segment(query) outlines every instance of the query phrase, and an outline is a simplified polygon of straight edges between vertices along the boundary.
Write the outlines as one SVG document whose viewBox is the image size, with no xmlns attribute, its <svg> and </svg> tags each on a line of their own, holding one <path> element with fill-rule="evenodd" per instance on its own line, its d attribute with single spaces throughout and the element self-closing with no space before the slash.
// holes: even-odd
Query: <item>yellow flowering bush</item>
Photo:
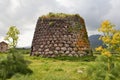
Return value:
<svg viewBox="0 0 120 80">
<path fill-rule="evenodd" d="M 106 32 L 104 33 L 108 32 L 113 31 L 113 26 L 115 25 L 111 24 L 108 20 L 106 20 L 102 22 L 101 27 L 97 30 L 99 31 Z"/>
<path fill-rule="evenodd" d="M 104 43 L 109 43 L 111 40 L 110 36 L 104 36 L 101 38 Z"/>
<path fill-rule="evenodd" d="M 113 35 L 111 43 L 118 44 L 120 44 L 120 32 L 117 32 L 114 34 Z"/>
<path fill-rule="evenodd" d="M 90 67 L 88 67 L 86 71 L 87 71 L 87 77 L 89 77 L 89 80 L 120 80 L 120 75 L 119 77 L 120 71 L 120 65 L 119 60 L 120 62 L 120 57 L 113 54 L 114 53 L 120 53 L 120 30 L 117 30 L 115 29 L 113 24 L 107 20 L 106 20 L 104 21 L 103 21 L 99 29 L 99 32 L 102 32 L 103 34 L 99 39 L 103 41 L 103 45 L 104 43 L 105 47 L 100 46 L 96 48 L 96 51 L 98 51 L 102 54 L 100 55 L 98 55 L 95 61 L 96 61 L 95 64 L 90 65 Z"/>
<path fill-rule="evenodd" d="M 109 57 L 111 57 L 112 56 L 110 52 L 111 51 L 104 51 L 103 50 L 102 55 Z"/>
<path fill-rule="evenodd" d="M 98 47 L 94 49 L 97 51 L 100 51 L 102 55 L 106 56 L 107 57 L 111 57 L 112 56 L 111 52 L 107 50 L 101 46 Z"/>
<path fill-rule="evenodd" d="M 104 47 L 100 46 L 94 49 L 97 51 L 102 51 L 104 49 L 102 48 Z"/>
<path fill-rule="evenodd" d="M 98 31 L 103 33 L 103 37 L 102 35 L 99 39 L 103 41 L 104 45 L 108 46 L 104 49 L 106 49 L 108 52 L 109 50 L 113 52 L 117 52 L 120 51 L 118 48 L 120 47 L 120 30 L 116 30 L 115 27 L 115 25 L 110 22 L 111 21 L 106 20 L 102 22 L 100 28 L 99 27 Z"/>
</svg>

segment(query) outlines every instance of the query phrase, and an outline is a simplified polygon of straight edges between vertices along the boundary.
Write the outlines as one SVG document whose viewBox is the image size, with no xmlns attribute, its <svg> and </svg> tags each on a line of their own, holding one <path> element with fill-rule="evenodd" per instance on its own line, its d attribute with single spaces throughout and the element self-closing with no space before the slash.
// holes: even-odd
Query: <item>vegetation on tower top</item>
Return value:
<svg viewBox="0 0 120 80">
<path fill-rule="evenodd" d="M 72 14 L 60 13 L 54 13 L 50 12 L 49 14 L 41 16 L 40 18 L 72 18 L 76 17 L 81 18 L 79 14 Z"/>
</svg>

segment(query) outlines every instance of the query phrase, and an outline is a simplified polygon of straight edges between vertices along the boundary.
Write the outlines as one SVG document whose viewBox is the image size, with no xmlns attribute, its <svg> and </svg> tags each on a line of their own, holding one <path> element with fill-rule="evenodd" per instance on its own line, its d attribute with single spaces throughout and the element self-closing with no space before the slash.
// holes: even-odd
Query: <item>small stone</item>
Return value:
<svg viewBox="0 0 120 80">
<path fill-rule="evenodd" d="M 76 52 L 79 54 L 81 54 L 81 51 Z"/>
<path fill-rule="evenodd" d="M 79 54 L 86 54 L 86 52 L 82 51 L 78 51 Z"/>
<path fill-rule="evenodd" d="M 41 52 L 38 53 L 41 54 Z"/>
<path fill-rule="evenodd" d="M 62 44 L 58 44 L 58 46 L 62 47 L 64 45 Z"/>
<path fill-rule="evenodd" d="M 72 51 L 72 48 L 68 48 L 69 51 Z"/>
<path fill-rule="evenodd" d="M 66 47 L 62 47 L 61 49 L 62 51 L 66 51 Z"/>
<path fill-rule="evenodd" d="M 41 51 L 42 49 L 40 47 L 38 51 Z"/>
<path fill-rule="evenodd" d="M 85 55 L 83 54 L 79 54 L 81 57 Z"/>
<path fill-rule="evenodd" d="M 50 49 L 45 49 L 45 52 L 48 52 L 49 50 Z"/>
<path fill-rule="evenodd" d="M 79 73 L 83 73 L 83 71 L 81 70 L 76 71 Z"/>
<path fill-rule="evenodd" d="M 48 55 L 50 53 L 46 52 L 45 51 L 45 55 Z"/>
<path fill-rule="evenodd" d="M 67 36 L 71 38 L 71 35 L 69 35 Z"/>
<path fill-rule="evenodd" d="M 41 54 L 45 54 L 45 52 L 41 52 Z"/>
<path fill-rule="evenodd" d="M 73 48 L 74 51 L 78 51 L 78 49 L 77 48 Z"/>
<path fill-rule="evenodd" d="M 39 46 L 42 48 L 43 48 L 43 45 Z"/>
<path fill-rule="evenodd" d="M 55 38 L 57 37 L 53 35 L 53 38 Z"/>
<path fill-rule="evenodd" d="M 34 55 L 38 55 L 38 52 L 35 52 Z"/>
<path fill-rule="evenodd" d="M 61 54 L 61 56 L 66 56 L 66 54 Z"/>
<path fill-rule="evenodd" d="M 59 51 L 60 54 L 65 52 L 63 51 Z"/>
<path fill-rule="evenodd" d="M 54 44 L 55 48 L 57 45 L 58 44 Z"/>
<path fill-rule="evenodd" d="M 72 57 L 74 55 L 70 54 L 68 56 Z"/>
<path fill-rule="evenodd" d="M 64 52 L 67 54 L 68 54 L 71 52 L 69 51 Z"/>
<path fill-rule="evenodd" d="M 44 48 L 48 48 L 47 44 L 45 47 L 44 45 Z"/>
<path fill-rule="evenodd" d="M 67 28 L 67 26 L 63 26 L 66 28 Z"/>
<path fill-rule="evenodd" d="M 67 41 L 68 45 L 69 44 L 73 43 L 71 41 Z"/>
<path fill-rule="evenodd" d="M 64 37 L 67 37 L 67 35 L 64 35 Z"/>
<path fill-rule="evenodd" d="M 50 56 L 53 58 L 56 56 L 54 55 Z"/>
<path fill-rule="evenodd" d="M 37 48 L 33 47 L 33 51 L 37 50 L 35 49 Z"/>
<path fill-rule="evenodd" d="M 70 53 L 74 54 L 77 52 L 73 51 Z"/>
<path fill-rule="evenodd" d="M 52 47 L 52 44 L 49 44 L 48 47 Z"/>
<path fill-rule="evenodd" d="M 54 40 L 57 40 L 57 38 L 54 38 Z"/>
<path fill-rule="evenodd" d="M 52 38 L 49 38 L 49 40 L 52 40 Z"/>
<path fill-rule="evenodd" d="M 43 46 L 44 45 L 47 43 L 43 42 Z"/>
<path fill-rule="evenodd" d="M 58 51 L 54 51 L 55 54 L 58 54 Z"/>
<path fill-rule="evenodd" d="M 50 41 L 47 41 L 47 44 L 50 44 Z"/>
<path fill-rule="evenodd" d="M 49 51 L 49 54 L 53 54 L 53 51 Z"/>
<path fill-rule="evenodd" d="M 50 42 L 54 44 L 54 41 L 52 41 Z"/>
<path fill-rule="evenodd" d="M 65 44 L 64 43 L 65 47 L 69 47 L 69 44 Z"/>
<path fill-rule="evenodd" d="M 79 57 L 79 55 L 78 54 L 74 54 L 75 57 Z"/>
<path fill-rule="evenodd" d="M 56 50 L 60 50 L 60 47 L 56 47 Z"/>
</svg>

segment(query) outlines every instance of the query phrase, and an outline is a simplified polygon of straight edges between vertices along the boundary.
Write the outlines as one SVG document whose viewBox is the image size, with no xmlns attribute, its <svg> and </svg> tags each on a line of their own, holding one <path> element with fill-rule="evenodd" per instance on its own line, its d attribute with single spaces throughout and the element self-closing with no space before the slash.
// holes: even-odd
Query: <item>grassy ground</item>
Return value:
<svg viewBox="0 0 120 80">
<path fill-rule="evenodd" d="M 11 79 L 8 80 L 86 80 L 88 79 L 83 79 L 82 76 L 83 75 L 85 70 L 88 65 L 94 63 L 94 57 L 84 57 L 80 58 L 72 57 L 63 57 L 59 58 L 61 57 L 55 58 L 45 58 L 37 57 L 29 56 L 29 54 L 24 54 L 25 59 L 29 62 L 29 67 L 33 72 L 32 74 L 28 75 L 15 74 Z M 1 59 L 5 57 L 7 55 L 2 53 L 1 52 L 0 57 L 2 57 Z"/>
</svg>

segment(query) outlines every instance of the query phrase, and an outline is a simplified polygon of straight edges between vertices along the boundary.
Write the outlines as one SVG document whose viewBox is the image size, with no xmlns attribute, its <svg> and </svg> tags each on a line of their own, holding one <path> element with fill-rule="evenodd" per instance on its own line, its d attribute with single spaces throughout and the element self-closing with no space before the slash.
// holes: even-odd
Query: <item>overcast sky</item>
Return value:
<svg viewBox="0 0 120 80">
<path fill-rule="evenodd" d="M 46 14 L 50 12 L 54 12 L 59 13 L 59 12 L 66 13 L 78 14 L 82 17 L 84 18 L 86 25 L 87 30 L 89 35 L 96 34 L 98 34 L 97 29 L 100 25 L 100 23 L 104 20 L 109 20 L 116 25 L 117 29 L 118 28 L 120 27 L 120 0 L 0 0 L 0 41 L 3 41 L 7 31 L 8 31 L 8 28 L 13 25 L 17 26 L 17 27 L 20 31 L 21 32 L 18 44 L 19 47 L 22 47 L 31 46 L 31 42 L 32 42 L 33 35 L 38 17 L 44 14 Z"/>
</svg>

